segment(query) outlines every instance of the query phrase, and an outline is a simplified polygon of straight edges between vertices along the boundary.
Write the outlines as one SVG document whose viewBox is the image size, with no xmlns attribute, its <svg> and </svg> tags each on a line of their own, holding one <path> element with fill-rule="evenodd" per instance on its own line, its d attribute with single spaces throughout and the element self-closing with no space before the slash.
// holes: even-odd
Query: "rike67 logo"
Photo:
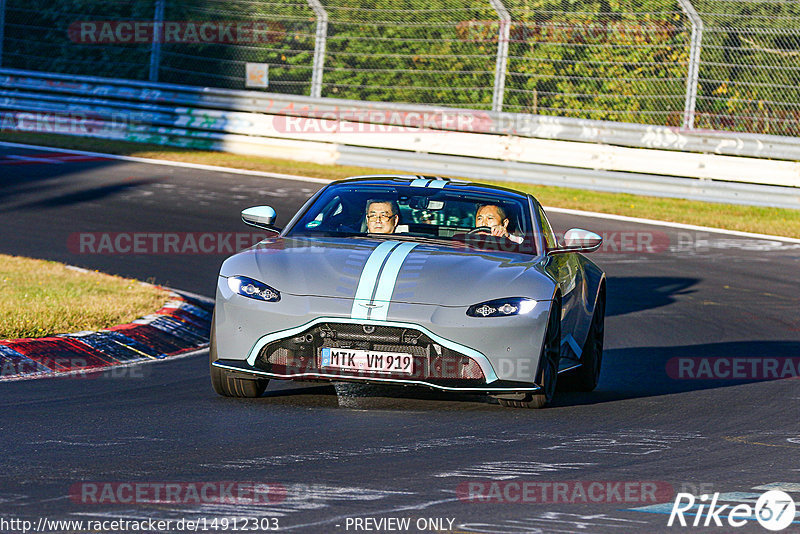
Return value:
<svg viewBox="0 0 800 534">
<path fill-rule="evenodd" d="M 709 495 L 702 495 L 698 498 L 688 493 L 678 493 L 674 502 L 667 525 L 672 527 L 676 521 L 680 526 L 705 527 L 713 526 L 722 527 L 726 523 L 731 527 L 741 527 L 754 519 L 763 527 L 771 531 L 779 531 L 788 527 L 795 520 L 796 506 L 791 496 L 785 492 L 778 490 L 770 490 L 760 496 L 753 507 L 746 503 L 726 504 L 718 505 L 719 493 L 714 493 L 709 500 Z"/>
</svg>

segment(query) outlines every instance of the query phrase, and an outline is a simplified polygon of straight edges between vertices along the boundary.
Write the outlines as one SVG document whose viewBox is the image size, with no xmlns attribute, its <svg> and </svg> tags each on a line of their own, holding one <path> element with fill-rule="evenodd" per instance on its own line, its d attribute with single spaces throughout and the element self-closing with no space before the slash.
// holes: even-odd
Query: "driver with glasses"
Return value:
<svg viewBox="0 0 800 534">
<path fill-rule="evenodd" d="M 374 199 L 367 202 L 366 217 L 367 232 L 372 233 L 389 234 L 394 233 L 399 221 L 399 208 L 397 202 L 392 200 L 386 200 Z"/>
</svg>

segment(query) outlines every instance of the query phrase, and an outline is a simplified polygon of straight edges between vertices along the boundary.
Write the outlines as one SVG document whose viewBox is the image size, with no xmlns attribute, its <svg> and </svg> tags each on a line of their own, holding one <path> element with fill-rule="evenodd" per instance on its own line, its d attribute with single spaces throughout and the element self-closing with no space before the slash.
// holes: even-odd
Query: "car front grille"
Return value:
<svg viewBox="0 0 800 534">
<path fill-rule="evenodd" d="M 472 386 L 485 383 L 485 377 L 478 363 L 468 356 L 438 343 L 422 332 L 412 327 L 407 328 L 390 326 L 329 322 L 323 322 L 311 327 L 299 334 L 270 342 L 261 349 L 255 363 L 256 367 L 267 372 L 283 375 L 331 375 L 364 379 L 385 379 L 422 381 L 437 384 L 445 384 L 451 387 Z M 413 372 L 407 373 L 331 368 L 321 366 L 321 353 L 323 348 L 368 350 L 377 352 L 410 354 L 413 360 Z"/>
</svg>

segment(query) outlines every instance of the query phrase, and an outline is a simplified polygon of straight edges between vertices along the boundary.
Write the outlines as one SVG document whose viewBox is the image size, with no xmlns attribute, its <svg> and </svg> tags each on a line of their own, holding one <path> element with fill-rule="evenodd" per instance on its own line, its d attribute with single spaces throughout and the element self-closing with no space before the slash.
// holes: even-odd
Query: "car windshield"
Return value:
<svg viewBox="0 0 800 534">
<path fill-rule="evenodd" d="M 536 233 L 532 227 L 532 219 L 528 200 L 524 195 L 472 186 L 438 188 L 412 187 L 408 185 L 349 183 L 332 184 L 322 192 L 285 234 L 292 237 L 307 236 L 364 236 L 448 243 L 462 247 L 536 254 Z"/>
</svg>

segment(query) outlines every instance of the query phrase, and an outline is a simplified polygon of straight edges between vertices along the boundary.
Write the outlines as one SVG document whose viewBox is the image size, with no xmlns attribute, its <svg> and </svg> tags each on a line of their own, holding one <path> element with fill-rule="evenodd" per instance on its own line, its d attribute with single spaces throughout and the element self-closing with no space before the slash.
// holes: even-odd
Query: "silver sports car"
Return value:
<svg viewBox="0 0 800 534">
<path fill-rule="evenodd" d="M 597 385 L 602 360 L 605 299 L 605 274 L 581 253 L 598 249 L 601 237 L 585 230 L 571 229 L 558 241 L 542 207 L 533 196 L 507 189 L 428 176 L 366 176 L 334 182 L 315 193 L 283 229 L 275 228 L 276 211 L 265 205 L 242 211 L 243 222 L 275 233 L 254 246 L 225 260 L 218 279 L 210 349 L 210 378 L 217 394 L 251 398 L 263 394 L 269 379 L 347 381 L 379 384 L 427 386 L 438 390 L 489 394 L 505 406 L 539 408 L 551 401 L 559 377 L 576 389 L 590 391 Z"/>
</svg>

